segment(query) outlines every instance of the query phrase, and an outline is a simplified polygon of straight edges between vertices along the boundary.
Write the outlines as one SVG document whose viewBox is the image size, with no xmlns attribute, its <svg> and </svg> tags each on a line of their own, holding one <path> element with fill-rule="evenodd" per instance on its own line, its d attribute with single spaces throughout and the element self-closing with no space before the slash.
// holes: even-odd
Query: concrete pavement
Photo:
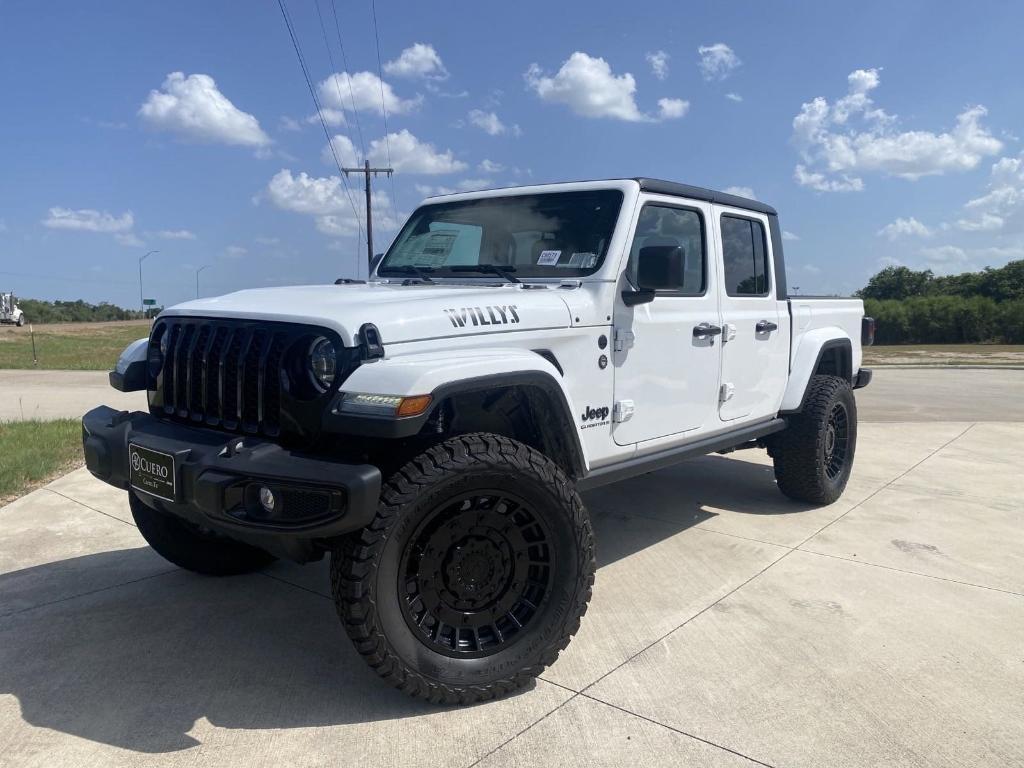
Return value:
<svg viewBox="0 0 1024 768">
<path fill-rule="evenodd" d="M 147 548 L 131 522 L 125 497 L 78 470 L 0 510 L 0 766 L 276 765 L 615 766 L 622 765 L 939 766 L 1024 765 L 1024 508 L 1018 490 L 1024 464 L 1024 424 L 959 422 L 871 423 L 879 411 L 861 398 L 862 423 L 854 473 L 844 498 L 823 509 L 794 504 L 777 493 L 767 456 L 759 450 L 707 457 L 587 494 L 597 539 L 599 566 L 593 601 L 576 639 L 533 688 L 503 701 L 463 709 L 425 706 L 383 686 L 352 650 L 330 602 L 325 563 L 302 567 L 279 563 L 254 576 L 210 580 L 175 569 Z"/>
</svg>

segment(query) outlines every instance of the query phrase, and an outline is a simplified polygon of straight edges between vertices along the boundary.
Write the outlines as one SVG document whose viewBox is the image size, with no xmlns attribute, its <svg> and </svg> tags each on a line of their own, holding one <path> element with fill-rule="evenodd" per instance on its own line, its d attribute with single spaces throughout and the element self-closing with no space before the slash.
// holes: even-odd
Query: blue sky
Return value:
<svg viewBox="0 0 1024 768">
<path fill-rule="evenodd" d="M 378 183 L 377 250 L 389 242 L 388 231 L 431 190 L 643 174 L 718 188 L 746 188 L 781 211 L 791 283 L 808 292 L 851 292 L 889 262 L 951 273 L 1024 257 L 1024 102 L 1023 5 L 1015 3 L 920 3 L 539 3 L 377 3 L 389 138 L 385 136 L 370 4 L 335 1 L 348 70 L 342 63 L 330 0 L 319 0 L 335 65 L 330 62 L 313 0 L 289 0 L 289 10 L 343 162 L 391 159 L 399 173 Z M 138 305 L 137 257 L 156 248 L 145 264 L 145 293 L 168 305 L 192 297 L 200 265 L 203 295 L 272 284 L 321 282 L 356 273 L 364 259 L 354 216 L 319 124 L 276 1 L 248 3 L 0 3 L 0 169 L 0 288 L 39 298 L 75 298 Z M 360 181 L 352 179 L 355 202 L 361 205 Z"/>
</svg>

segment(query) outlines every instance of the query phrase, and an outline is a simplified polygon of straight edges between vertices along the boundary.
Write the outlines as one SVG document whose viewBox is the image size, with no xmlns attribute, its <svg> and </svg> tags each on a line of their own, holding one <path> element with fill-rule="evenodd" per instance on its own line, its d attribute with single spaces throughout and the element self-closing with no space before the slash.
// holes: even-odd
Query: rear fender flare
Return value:
<svg viewBox="0 0 1024 768">
<path fill-rule="evenodd" d="M 792 361 L 789 381 L 780 408 L 780 413 L 792 413 L 801 411 L 808 384 L 825 354 L 831 350 L 839 349 L 846 362 L 846 368 L 843 374 L 852 385 L 852 356 L 853 344 L 848 334 L 838 326 L 811 330 L 802 336 Z"/>
</svg>

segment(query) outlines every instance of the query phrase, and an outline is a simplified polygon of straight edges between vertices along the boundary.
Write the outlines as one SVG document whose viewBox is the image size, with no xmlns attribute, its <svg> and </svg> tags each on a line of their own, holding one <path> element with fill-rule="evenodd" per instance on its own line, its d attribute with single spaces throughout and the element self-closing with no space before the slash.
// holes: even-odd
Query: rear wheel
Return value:
<svg viewBox="0 0 1024 768">
<path fill-rule="evenodd" d="M 16 323 L 17 327 L 22 327 L 24 324 L 24 316 L 22 315 L 20 316 L 19 316 Z"/>
<path fill-rule="evenodd" d="M 780 490 L 792 499 L 817 504 L 828 504 L 837 500 L 844 490 L 852 469 L 857 439 L 857 412 L 855 399 L 848 381 L 838 376 L 814 375 L 809 383 L 802 410 L 798 413 L 787 417 L 788 427 L 769 440 L 769 451 L 774 460 L 775 476 Z"/>
<path fill-rule="evenodd" d="M 552 461 L 521 443 L 489 433 L 457 436 L 421 454 L 395 473 L 385 485 L 375 520 L 332 556 L 332 586 L 339 613 L 359 653 L 386 681 L 412 695 L 439 703 L 466 703 L 494 698 L 526 685 L 557 657 L 579 626 L 591 594 L 595 565 L 590 520 L 572 483 Z"/>
<path fill-rule="evenodd" d="M 182 568 L 206 575 L 222 576 L 248 573 L 269 565 L 275 558 L 265 551 L 206 530 L 171 515 L 153 509 L 137 498 L 134 493 L 129 493 L 130 507 L 138 529 L 150 546 L 165 559 Z"/>
</svg>

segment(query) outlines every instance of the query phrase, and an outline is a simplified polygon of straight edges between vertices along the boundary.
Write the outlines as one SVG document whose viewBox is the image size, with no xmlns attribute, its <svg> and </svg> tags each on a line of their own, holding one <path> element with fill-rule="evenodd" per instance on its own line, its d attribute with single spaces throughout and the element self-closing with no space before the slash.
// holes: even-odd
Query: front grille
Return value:
<svg viewBox="0 0 1024 768">
<path fill-rule="evenodd" d="M 151 382 L 150 410 L 167 418 L 239 433 L 278 436 L 281 432 L 287 404 L 293 404 L 310 418 L 319 414 L 319 410 L 309 408 L 310 403 L 329 394 L 315 389 L 305 374 L 305 353 L 310 343 L 319 336 L 329 336 L 339 350 L 339 382 L 349 370 L 348 363 L 352 356 L 335 335 L 311 326 L 202 318 L 171 317 L 158 320 L 151 335 L 151 347 L 164 347 L 163 367 Z M 287 423 L 296 426 L 293 418 Z"/>
</svg>

